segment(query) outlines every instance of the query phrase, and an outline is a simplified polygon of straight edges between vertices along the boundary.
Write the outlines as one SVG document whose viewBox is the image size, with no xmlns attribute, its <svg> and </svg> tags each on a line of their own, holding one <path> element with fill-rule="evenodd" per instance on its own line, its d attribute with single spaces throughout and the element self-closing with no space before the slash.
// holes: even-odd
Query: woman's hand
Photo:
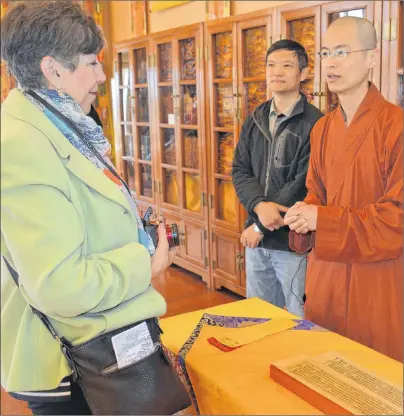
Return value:
<svg viewBox="0 0 404 416">
<path fill-rule="evenodd" d="M 152 278 L 156 277 L 156 276 L 164 271 L 171 265 L 174 258 L 176 254 L 176 249 L 169 250 L 169 246 L 165 227 L 164 222 L 160 222 L 158 229 L 158 244 L 154 255 L 151 259 L 151 268 Z"/>
</svg>

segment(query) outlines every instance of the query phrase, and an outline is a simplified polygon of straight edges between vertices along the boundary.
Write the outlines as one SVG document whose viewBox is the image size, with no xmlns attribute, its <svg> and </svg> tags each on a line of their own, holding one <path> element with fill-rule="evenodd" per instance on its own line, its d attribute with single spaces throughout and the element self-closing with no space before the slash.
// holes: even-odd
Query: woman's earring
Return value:
<svg viewBox="0 0 404 416">
<path fill-rule="evenodd" d="M 67 95 L 63 92 L 61 88 L 57 88 L 57 92 L 59 96 L 62 101 L 62 102 L 66 103 L 68 101 L 67 99 Z"/>
</svg>

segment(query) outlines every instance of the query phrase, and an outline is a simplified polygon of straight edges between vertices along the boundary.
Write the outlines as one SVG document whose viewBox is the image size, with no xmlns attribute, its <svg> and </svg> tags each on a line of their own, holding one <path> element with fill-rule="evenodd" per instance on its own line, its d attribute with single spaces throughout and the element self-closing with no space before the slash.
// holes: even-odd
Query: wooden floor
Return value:
<svg viewBox="0 0 404 416">
<path fill-rule="evenodd" d="M 199 277 L 175 266 L 174 266 L 153 280 L 153 286 L 163 295 L 167 302 L 167 312 L 165 317 L 176 315 L 201 309 L 207 308 L 241 299 L 242 298 L 226 290 L 216 291 L 212 291 L 208 290 Z M 24 403 L 13 399 L 1 388 L 1 415 L 30 415 L 31 413 Z"/>
</svg>

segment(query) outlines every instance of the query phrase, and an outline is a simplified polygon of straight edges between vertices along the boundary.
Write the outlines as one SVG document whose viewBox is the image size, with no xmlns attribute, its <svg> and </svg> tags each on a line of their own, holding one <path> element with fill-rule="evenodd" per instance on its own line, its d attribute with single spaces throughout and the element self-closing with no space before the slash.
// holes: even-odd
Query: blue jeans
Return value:
<svg viewBox="0 0 404 416">
<path fill-rule="evenodd" d="M 246 248 L 247 297 L 257 297 L 281 308 L 287 307 L 288 311 L 300 317 L 303 317 L 304 311 L 304 303 L 303 299 L 305 288 L 305 281 L 307 262 L 307 256 L 292 252 L 272 250 L 258 247 L 254 249 Z"/>
</svg>

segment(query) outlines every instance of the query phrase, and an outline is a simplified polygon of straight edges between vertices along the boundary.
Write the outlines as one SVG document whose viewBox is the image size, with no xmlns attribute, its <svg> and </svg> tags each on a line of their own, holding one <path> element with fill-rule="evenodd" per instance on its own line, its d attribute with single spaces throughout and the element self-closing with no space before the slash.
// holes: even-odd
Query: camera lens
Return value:
<svg viewBox="0 0 404 416">
<path fill-rule="evenodd" d="M 166 231 L 169 248 L 179 247 L 179 239 L 178 228 L 176 224 L 166 224 Z"/>
</svg>

